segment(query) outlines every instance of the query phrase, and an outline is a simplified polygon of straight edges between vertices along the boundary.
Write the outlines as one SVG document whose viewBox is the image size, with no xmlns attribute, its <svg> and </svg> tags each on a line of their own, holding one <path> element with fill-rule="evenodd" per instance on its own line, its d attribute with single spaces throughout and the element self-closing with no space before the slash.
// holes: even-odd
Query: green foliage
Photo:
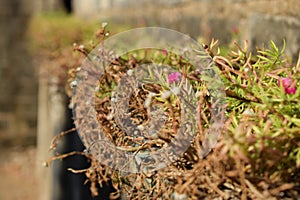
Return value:
<svg viewBox="0 0 300 200">
<path fill-rule="evenodd" d="M 53 51 L 51 52 L 59 51 L 63 48 L 71 48 L 73 43 L 86 43 L 93 39 L 94 32 L 97 30 L 97 24 L 90 22 L 86 22 L 72 16 L 61 13 L 46 13 L 38 16 L 34 16 L 31 22 L 31 25 L 29 29 L 29 34 L 34 49 L 37 49 L 38 51 L 42 50 Z"/>
<path fill-rule="evenodd" d="M 226 137 L 225 141 L 226 145 L 230 146 L 229 156 L 233 157 L 238 156 L 242 157 L 245 162 L 249 164 L 248 172 L 253 175 L 268 176 L 273 181 L 277 179 L 282 179 L 287 180 L 293 176 L 295 172 L 299 170 L 300 164 L 299 154 L 300 148 L 300 90 L 300 66 L 287 63 L 283 56 L 285 43 L 283 49 L 278 49 L 274 42 L 270 41 L 270 49 L 259 50 L 255 59 L 249 53 L 246 44 L 243 49 L 239 47 L 225 58 L 221 57 L 216 57 L 216 63 L 219 67 L 226 88 L 228 105 L 227 110 L 227 115 L 231 123 L 228 122 L 225 133 Z M 278 87 L 278 80 L 283 77 L 288 77 L 293 80 L 297 89 L 295 94 L 291 94 L 285 93 L 283 87 Z"/>
</svg>

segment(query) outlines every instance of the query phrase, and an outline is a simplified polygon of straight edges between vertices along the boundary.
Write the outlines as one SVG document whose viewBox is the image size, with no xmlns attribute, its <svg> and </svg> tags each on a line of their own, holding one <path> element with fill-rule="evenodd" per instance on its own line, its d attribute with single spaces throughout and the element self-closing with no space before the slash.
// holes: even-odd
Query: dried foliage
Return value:
<svg viewBox="0 0 300 200">
<path fill-rule="evenodd" d="M 231 53 L 225 56 L 220 55 L 216 41 L 212 41 L 210 45 L 204 45 L 205 49 L 217 66 L 225 87 L 227 107 L 225 112 L 226 120 L 222 135 L 213 151 L 206 156 L 201 155 L 205 134 L 209 127 L 209 122 L 212 117 L 211 110 L 215 108 L 211 103 L 207 86 L 190 64 L 180 56 L 167 52 L 156 51 L 133 52 L 115 59 L 107 69 L 105 74 L 99 81 L 99 88 L 95 95 L 95 101 L 98 121 L 110 141 L 125 151 L 136 152 L 160 148 L 168 143 L 176 135 L 180 120 L 180 110 L 179 101 L 174 95 L 164 99 L 158 97 L 154 99 L 154 104 L 165 107 L 166 123 L 155 138 L 146 138 L 128 135 L 118 127 L 116 122 L 111 114 L 110 102 L 113 89 L 127 71 L 135 68 L 140 64 L 153 61 L 172 66 L 178 71 L 192 84 L 195 91 L 200 89 L 198 116 L 196 135 L 189 149 L 177 160 L 162 170 L 151 172 L 131 174 L 122 174 L 118 171 L 102 164 L 87 151 L 78 153 L 90 158 L 91 168 L 80 170 L 69 169 L 75 173 L 85 173 L 91 183 L 91 191 L 94 196 L 98 195 L 96 185 L 111 181 L 116 192 L 110 195 L 112 199 L 122 198 L 133 199 L 259 199 L 295 199 L 300 197 L 300 134 L 300 62 L 294 65 L 290 64 L 283 59 L 284 48 L 280 51 L 272 41 L 269 49 L 258 50 L 255 56 L 248 50 L 247 41 L 242 48 L 236 44 Z M 130 98 L 130 117 L 136 126 L 148 124 L 149 114 L 144 105 L 149 93 L 162 93 L 166 90 L 163 84 L 150 83 L 141 88 Z M 287 77 L 293 80 L 290 87 L 298 88 L 293 95 L 286 92 L 283 84 L 278 85 L 278 81 L 283 77 Z M 103 41 L 107 34 L 105 28 L 97 33 L 98 38 Z M 90 51 L 81 46 L 73 47 L 86 55 Z M 76 77 L 76 69 L 70 71 L 72 76 Z M 53 140 L 51 148 L 55 148 L 57 140 Z M 51 159 L 63 158 L 63 155 L 57 155 Z"/>
</svg>

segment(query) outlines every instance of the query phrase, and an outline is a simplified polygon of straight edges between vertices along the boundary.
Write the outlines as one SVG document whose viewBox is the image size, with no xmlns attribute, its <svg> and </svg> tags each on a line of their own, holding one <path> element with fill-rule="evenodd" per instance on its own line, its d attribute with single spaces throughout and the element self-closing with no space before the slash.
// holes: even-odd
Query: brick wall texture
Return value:
<svg viewBox="0 0 300 200">
<path fill-rule="evenodd" d="M 37 91 L 36 92 L 37 86 L 35 70 L 31 61 L 27 48 L 26 29 L 29 22 L 30 14 L 30 1 L 26 0 L 9 0 L 11 1 L 0 0 L 0 28 L 1 32 L 0 37 L 0 142 L 6 143 L 6 139 L 10 139 L 14 138 L 15 141 L 19 141 L 23 143 L 23 138 L 34 137 L 36 129 L 36 109 L 37 103 L 36 99 Z"/>
</svg>

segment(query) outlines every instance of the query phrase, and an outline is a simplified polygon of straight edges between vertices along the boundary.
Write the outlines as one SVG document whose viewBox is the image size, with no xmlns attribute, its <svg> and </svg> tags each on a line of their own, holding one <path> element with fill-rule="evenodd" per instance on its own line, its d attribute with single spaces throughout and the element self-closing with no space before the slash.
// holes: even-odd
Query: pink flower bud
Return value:
<svg viewBox="0 0 300 200">
<path fill-rule="evenodd" d="M 161 50 L 161 53 L 166 56 L 168 53 L 168 51 L 166 50 Z"/>
<path fill-rule="evenodd" d="M 239 32 L 239 30 L 237 26 L 234 26 L 232 29 L 233 34 L 237 35 Z"/>
<path fill-rule="evenodd" d="M 180 81 L 181 75 L 181 73 L 177 72 L 173 72 L 169 74 L 168 79 L 169 83 L 177 82 Z"/>
<path fill-rule="evenodd" d="M 291 94 L 295 94 L 296 90 L 296 85 L 293 85 L 293 81 L 294 83 L 293 79 L 289 78 L 281 78 L 279 79 L 278 80 L 278 84 L 279 88 L 281 84 L 282 84 L 285 91 L 285 93 Z"/>
</svg>

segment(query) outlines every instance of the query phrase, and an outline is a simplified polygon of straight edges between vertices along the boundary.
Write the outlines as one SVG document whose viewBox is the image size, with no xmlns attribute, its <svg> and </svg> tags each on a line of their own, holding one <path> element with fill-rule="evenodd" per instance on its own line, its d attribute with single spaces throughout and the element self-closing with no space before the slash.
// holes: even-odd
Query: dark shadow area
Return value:
<svg viewBox="0 0 300 200">
<path fill-rule="evenodd" d="M 77 169 L 85 169 L 89 167 L 89 161 L 84 157 L 79 155 L 75 155 L 55 162 L 53 166 L 54 182 L 53 200 L 109 200 L 109 194 L 114 191 L 112 184 L 106 185 L 102 188 L 98 187 L 99 196 L 93 198 L 90 191 L 90 183 L 84 184 L 86 178 L 85 174 L 75 174 L 68 170 L 68 168 Z M 83 151 L 84 147 L 77 132 L 75 133 L 65 135 L 62 143 L 62 147 L 60 150 L 61 153 L 66 153 L 74 151 Z M 68 109 L 66 115 L 68 120 L 65 126 L 65 130 L 68 130 L 74 127 L 72 119 L 72 110 Z"/>
<path fill-rule="evenodd" d="M 73 5 L 72 0 L 63 0 L 63 5 L 66 12 L 69 13 L 69 14 L 73 12 Z"/>
</svg>

